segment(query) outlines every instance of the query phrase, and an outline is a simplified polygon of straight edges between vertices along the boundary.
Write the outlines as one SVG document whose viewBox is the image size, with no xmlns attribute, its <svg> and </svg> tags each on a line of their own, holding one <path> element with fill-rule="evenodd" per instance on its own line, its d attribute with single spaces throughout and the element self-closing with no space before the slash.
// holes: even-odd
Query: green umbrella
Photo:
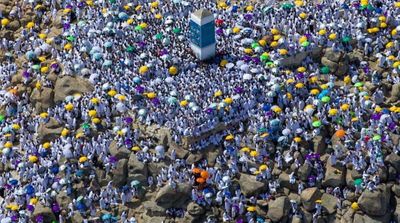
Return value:
<svg viewBox="0 0 400 223">
<path fill-rule="evenodd" d="M 260 128 L 258 130 L 259 133 L 264 133 L 268 130 L 264 127 Z"/>
<path fill-rule="evenodd" d="M 76 38 L 74 36 L 70 35 L 66 38 L 66 39 L 71 42 L 75 41 Z"/>
<path fill-rule="evenodd" d="M 269 60 L 269 57 L 266 55 L 261 55 L 260 58 L 261 61 L 265 61 Z"/>
<path fill-rule="evenodd" d="M 361 82 L 357 82 L 357 84 L 356 82 L 354 86 L 357 87 L 362 87 L 363 85 L 363 83 Z"/>
<path fill-rule="evenodd" d="M 82 126 L 83 129 L 89 129 L 90 127 L 91 126 L 87 123 L 83 123 Z"/>
<path fill-rule="evenodd" d="M 144 29 L 139 25 L 138 24 L 135 28 L 136 31 L 140 31 Z"/>
<path fill-rule="evenodd" d="M 32 69 L 37 70 L 41 69 L 40 68 L 40 65 L 36 64 L 32 66 Z"/>
<path fill-rule="evenodd" d="M 351 39 L 351 37 L 350 36 L 346 36 L 342 38 L 342 42 L 345 43 L 349 43 Z"/>
<path fill-rule="evenodd" d="M 125 52 L 132 52 L 136 49 L 132 46 L 128 46 L 125 50 L 127 51 Z"/>
<path fill-rule="evenodd" d="M 293 4 L 286 2 L 284 3 L 280 6 L 284 9 L 291 9 L 295 6 Z"/>
<path fill-rule="evenodd" d="M 314 121 L 312 124 L 313 127 L 317 128 L 321 126 L 322 125 L 321 121 L 317 120 L 319 121 Z"/>
<path fill-rule="evenodd" d="M 173 31 L 173 33 L 178 34 L 182 31 L 181 30 L 180 28 L 174 28 Z"/>
<path fill-rule="evenodd" d="M 5 120 L 5 116 L 4 115 L 0 115 L 0 122 L 3 122 Z"/>
<path fill-rule="evenodd" d="M 321 98 L 321 101 L 325 103 L 328 103 L 330 101 L 330 97 L 329 96 L 325 96 Z"/>
<path fill-rule="evenodd" d="M 362 183 L 362 179 L 360 178 L 354 180 L 354 185 L 356 186 L 360 186 Z"/>
<path fill-rule="evenodd" d="M 113 4 L 116 3 L 116 0 L 109 0 L 109 2 Z"/>
<path fill-rule="evenodd" d="M 310 45 L 310 42 L 306 41 L 305 41 L 300 44 L 304 47 L 306 47 Z"/>
<path fill-rule="evenodd" d="M 163 38 L 163 34 L 161 33 L 159 33 L 155 35 L 155 37 L 157 40 L 161 40 Z"/>
<path fill-rule="evenodd" d="M 330 72 L 330 71 L 329 67 L 325 66 L 321 68 L 321 73 L 324 74 L 329 74 Z"/>
<path fill-rule="evenodd" d="M 378 141 L 381 140 L 381 136 L 379 135 L 374 135 L 373 138 L 374 141 Z"/>
<path fill-rule="evenodd" d="M 270 61 L 265 64 L 270 67 L 271 66 L 274 64 L 272 61 Z"/>
<path fill-rule="evenodd" d="M 251 44 L 251 46 L 253 49 L 260 46 L 259 45 L 259 44 L 255 42 Z"/>
</svg>

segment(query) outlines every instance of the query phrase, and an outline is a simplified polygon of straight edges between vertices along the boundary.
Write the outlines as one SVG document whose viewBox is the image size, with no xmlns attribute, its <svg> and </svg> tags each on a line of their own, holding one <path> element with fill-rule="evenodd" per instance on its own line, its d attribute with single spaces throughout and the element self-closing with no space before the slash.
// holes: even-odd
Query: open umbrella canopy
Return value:
<svg viewBox="0 0 400 223">
<path fill-rule="evenodd" d="M 322 74 L 329 74 L 330 72 L 330 68 L 326 66 L 325 66 L 323 67 L 322 67 L 320 71 L 321 71 Z"/>
</svg>

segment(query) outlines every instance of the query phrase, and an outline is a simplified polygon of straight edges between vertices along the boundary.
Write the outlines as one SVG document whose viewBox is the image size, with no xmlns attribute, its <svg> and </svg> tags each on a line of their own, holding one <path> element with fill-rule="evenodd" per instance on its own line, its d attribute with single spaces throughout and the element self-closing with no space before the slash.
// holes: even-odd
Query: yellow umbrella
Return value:
<svg viewBox="0 0 400 223">
<path fill-rule="evenodd" d="M 274 28 L 272 30 L 271 28 L 271 33 L 272 35 L 276 35 L 280 33 L 280 31 L 278 29 Z"/>
<path fill-rule="evenodd" d="M 128 25 L 129 23 L 129 25 L 133 24 L 134 20 L 131 18 L 126 21 Z"/>
<path fill-rule="evenodd" d="M 49 70 L 50 69 L 46 66 L 42 67 L 41 67 L 40 71 L 42 72 L 40 73 L 47 73 Z"/>
<path fill-rule="evenodd" d="M 246 7 L 246 11 L 253 11 L 254 10 L 254 6 L 250 5 Z"/>
<path fill-rule="evenodd" d="M 248 212 L 255 212 L 256 211 L 256 207 L 254 206 L 249 206 L 247 209 Z"/>
<path fill-rule="evenodd" d="M 26 28 L 30 29 L 33 28 L 35 24 L 33 23 L 35 22 L 28 22 L 26 26 Z"/>
<path fill-rule="evenodd" d="M 303 19 L 307 18 L 307 14 L 303 12 L 299 14 L 299 16 L 302 20 Z"/>
<path fill-rule="evenodd" d="M 300 137 L 295 137 L 294 140 L 296 143 L 300 143 L 302 141 Z"/>
<path fill-rule="evenodd" d="M 275 113 L 279 113 L 283 111 L 282 110 L 280 107 L 276 106 L 275 105 L 272 109 Z"/>
<path fill-rule="evenodd" d="M 148 27 L 148 24 L 144 22 L 139 25 L 139 26 L 143 28 L 144 29 Z"/>
<path fill-rule="evenodd" d="M 289 79 L 288 80 L 287 78 L 286 83 L 289 84 L 295 83 L 295 80 L 291 78 Z"/>
<path fill-rule="evenodd" d="M 351 83 L 351 80 L 350 75 L 349 77 L 348 75 L 344 77 L 344 83 L 347 85 Z"/>
<path fill-rule="evenodd" d="M 229 134 L 229 135 L 225 137 L 225 140 L 229 141 L 227 140 L 233 140 L 234 138 L 235 137 L 231 134 Z"/>
<path fill-rule="evenodd" d="M 351 208 L 354 210 L 358 210 L 359 208 L 359 206 L 357 202 L 353 202 L 351 205 Z"/>
<path fill-rule="evenodd" d="M 129 10 L 130 8 L 130 6 L 129 5 L 124 5 L 123 7 L 125 10 Z"/>
<path fill-rule="evenodd" d="M 244 53 L 248 54 L 252 54 L 253 52 L 254 51 L 250 48 L 245 48 L 244 51 Z"/>
<path fill-rule="evenodd" d="M 32 205 L 33 205 L 37 204 L 38 200 L 36 197 L 34 197 L 30 199 L 29 203 Z"/>
<path fill-rule="evenodd" d="M 382 108 L 379 106 L 378 106 L 374 109 L 376 113 L 378 113 L 382 112 Z"/>
<path fill-rule="evenodd" d="M 328 112 L 329 116 L 333 116 L 337 114 L 338 112 L 338 110 L 336 109 L 330 109 Z"/>
<path fill-rule="evenodd" d="M 357 119 L 359 118 L 355 117 L 351 119 L 351 122 L 355 122 L 359 120 Z"/>
<path fill-rule="evenodd" d="M 381 25 L 378 27 L 383 28 L 387 28 L 387 23 L 383 22 L 379 24 Z"/>
<path fill-rule="evenodd" d="M 241 29 L 238 27 L 234 27 L 232 30 L 233 33 L 235 34 L 239 33 Z"/>
<path fill-rule="evenodd" d="M 393 63 L 393 68 L 398 68 L 400 65 L 400 61 L 397 61 Z"/>
<path fill-rule="evenodd" d="M 368 33 L 373 34 L 379 32 L 379 28 L 378 27 L 375 27 L 367 29 L 367 31 Z"/>
<path fill-rule="evenodd" d="M 299 89 L 304 87 L 304 84 L 300 82 L 296 84 L 295 87 Z"/>
<path fill-rule="evenodd" d="M 348 104 L 345 104 L 341 105 L 340 109 L 343 111 L 347 111 L 350 107 L 350 105 Z"/>
<path fill-rule="evenodd" d="M 298 70 L 297 71 L 301 73 L 302 73 L 306 72 L 306 68 L 304 67 L 300 67 L 296 69 Z"/>
<path fill-rule="evenodd" d="M 38 80 L 35 85 L 35 88 L 39 90 L 41 89 L 41 84 Z"/>
<path fill-rule="evenodd" d="M 72 111 L 74 107 L 72 103 L 69 103 L 64 106 L 64 107 L 66 111 Z"/>
<path fill-rule="evenodd" d="M 86 156 L 81 156 L 79 159 L 79 163 L 83 163 L 89 160 L 88 159 Z"/>
<path fill-rule="evenodd" d="M 157 8 L 159 5 L 159 4 L 156 0 L 155 2 L 153 2 L 149 5 L 153 8 Z"/>
<path fill-rule="evenodd" d="M 67 43 L 64 47 L 65 48 L 63 49 L 68 51 L 72 49 L 72 44 L 71 43 Z"/>
<path fill-rule="evenodd" d="M 225 98 L 224 101 L 226 104 L 231 104 L 233 101 L 233 99 L 229 97 L 227 98 Z"/>
<path fill-rule="evenodd" d="M 135 11 L 137 11 L 141 10 L 142 6 L 140 5 L 139 5 L 135 7 Z"/>
<path fill-rule="evenodd" d="M 335 40 L 337 38 L 337 34 L 336 33 L 332 33 L 327 37 L 331 40 Z"/>
<path fill-rule="evenodd" d="M 260 164 L 259 171 L 263 171 L 267 169 L 269 167 L 267 165 L 263 164 L 261 166 Z"/>
<path fill-rule="evenodd" d="M 98 98 L 94 98 L 90 99 L 90 102 L 94 104 L 98 104 L 100 101 L 100 99 Z"/>
<path fill-rule="evenodd" d="M 94 4 L 92 0 L 88 0 L 87 2 L 86 0 L 86 4 L 89 6 L 94 6 Z"/>
<path fill-rule="evenodd" d="M 223 94 L 221 90 L 219 90 L 214 93 L 214 97 L 218 97 L 223 95 Z"/>
<path fill-rule="evenodd" d="M 153 99 L 157 96 L 156 93 L 152 92 L 150 92 L 146 94 L 148 99 Z"/>
<path fill-rule="evenodd" d="M 225 67 L 228 62 L 228 61 L 224 59 L 225 60 L 221 60 L 220 65 L 221 67 Z"/>
<path fill-rule="evenodd" d="M 395 9 L 396 8 L 400 8 L 400 1 L 396 2 L 394 2 Z"/>
<path fill-rule="evenodd" d="M 5 143 L 4 146 L 6 148 L 11 148 L 13 146 L 12 142 L 9 141 Z"/>
<path fill-rule="evenodd" d="M 265 40 L 262 39 L 258 41 L 259 45 L 263 46 L 262 47 L 266 46 L 267 43 L 266 40 Z"/>
<path fill-rule="evenodd" d="M 116 91 L 112 89 L 113 90 L 108 91 L 108 93 L 107 94 L 112 97 L 114 97 L 117 93 L 117 91 Z"/>
<path fill-rule="evenodd" d="M 149 68 L 146 66 L 141 66 L 139 69 L 139 73 L 142 74 L 146 74 L 144 73 L 148 72 Z"/>
<path fill-rule="evenodd" d="M 34 155 L 30 155 L 28 158 L 29 162 L 34 163 L 36 163 L 38 161 L 38 157 Z"/>
<path fill-rule="evenodd" d="M 66 14 L 70 13 L 72 10 L 69 8 L 67 8 L 63 10 L 63 13 Z"/>
<path fill-rule="evenodd" d="M 276 41 L 272 41 L 274 42 L 271 42 L 270 46 L 272 47 L 276 47 L 280 44 Z"/>
<path fill-rule="evenodd" d="M 39 116 L 44 119 L 45 118 L 49 117 L 48 116 L 48 113 L 46 112 L 42 112 L 42 114 L 41 112 Z"/>
<path fill-rule="evenodd" d="M 20 125 L 18 124 L 13 124 L 12 127 L 14 130 L 19 130 L 20 129 Z"/>
<path fill-rule="evenodd" d="M 41 56 L 37 58 L 40 59 L 38 60 L 42 62 L 46 61 L 46 57 L 45 56 Z"/>
<path fill-rule="evenodd" d="M 92 121 L 94 124 L 98 124 L 102 122 L 101 121 L 99 118 L 93 118 Z"/>
<path fill-rule="evenodd" d="M 171 66 L 169 69 L 169 73 L 172 75 L 176 75 L 178 72 L 178 70 L 176 66 Z"/>
<path fill-rule="evenodd" d="M 258 156 L 258 152 L 254 150 L 250 152 L 250 156 L 253 157 L 254 157 Z"/>
<path fill-rule="evenodd" d="M 321 35 L 325 35 L 327 33 L 326 29 L 322 29 L 318 31 L 318 34 Z"/>
<path fill-rule="evenodd" d="M 40 39 L 46 39 L 47 38 L 47 34 L 43 33 L 42 33 L 38 35 Z"/>
<path fill-rule="evenodd" d="M 136 152 L 141 150 L 139 146 L 134 146 L 134 148 L 133 146 L 131 150 Z"/>
<path fill-rule="evenodd" d="M 224 9 L 228 7 L 226 3 L 227 2 L 222 2 L 222 1 L 218 3 L 218 7 L 222 9 Z"/>
<path fill-rule="evenodd" d="M 310 92 L 311 95 L 317 95 L 321 92 L 317 89 L 312 89 Z"/>
<path fill-rule="evenodd" d="M 314 202 L 318 203 L 322 203 L 322 200 L 317 200 Z"/>
<path fill-rule="evenodd" d="M 11 210 L 14 211 L 18 211 L 19 210 L 19 206 L 16 204 L 8 204 L 6 207 L 6 208 Z"/>
<path fill-rule="evenodd" d="M 82 132 L 78 132 L 75 137 L 76 138 L 78 139 L 84 137 L 84 133 Z"/>
<path fill-rule="evenodd" d="M 46 143 L 42 143 L 44 144 L 42 145 L 44 149 L 49 149 L 51 145 L 49 142 L 44 142 Z"/>
<path fill-rule="evenodd" d="M 183 100 L 180 102 L 180 106 L 183 107 L 184 107 L 188 105 L 188 101 L 187 100 Z"/>
<path fill-rule="evenodd" d="M 320 88 L 324 90 L 328 88 L 328 85 L 327 84 L 323 84 L 319 86 L 321 87 Z"/>
<path fill-rule="evenodd" d="M 386 58 L 391 61 L 392 61 L 396 59 L 395 56 L 391 55 L 390 55 Z"/>
<path fill-rule="evenodd" d="M 277 41 L 281 39 L 282 37 L 282 36 L 278 34 L 279 35 L 274 35 L 273 38 L 274 41 Z"/>
<path fill-rule="evenodd" d="M 3 26 L 3 27 L 8 25 L 10 22 L 10 20 L 6 18 L 3 18 L 1 21 L 1 26 Z"/>
<path fill-rule="evenodd" d="M 163 15 L 162 17 L 162 14 L 159 13 L 154 16 L 156 19 L 162 19 Z"/>
<path fill-rule="evenodd" d="M 267 137 L 269 134 L 268 133 L 264 133 L 259 137 L 263 138 Z"/>
<path fill-rule="evenodd" d="M 69 130 L 65 128 L 61 131 L 61 136 L 65 137 L 66 136 L 69 134 Z"/>
<path fill-rule="evenodd" d="M 126 96 L 124 95 L 119 95 L 118 98 L 119 101 L 125 101 L 126 100 Z"/>
<path fill-rule="evenodd" d="M 318 80 L 319 79 L 315 76 L 311 76 L 313 77 L 310 77 L 310 83 L 316 83 Z"/>
<path fill-rule="evenodd" d="M 280 49 L 278 50 L 280 55 L 287 55 L 288 53 L 289 52 L 285 49 Z"/>
<path fill-rule="evenodd" d="M 391 32 L 391 35 L 394 36 L 397 34 L 397 29 L 393 29 Z"/>
<path fill-rule="evenodd" d="M 249 147 L 243 147 L 241 150 L 242 152 L 249 153 L 251 151 Z"/>
<path fill-rule="evenodd" d="M 304 6 L 304 1 L 300 0 L 296 0 L 295 2 L 294 0 L 295 5 L 298 7 Z"/>
<path fill-rule="evenodd" d="M 89 110 L 88 113 L 89 117 L 95 117 L 97 115 L 97 111 L 95 110 Z"/>
</svg>

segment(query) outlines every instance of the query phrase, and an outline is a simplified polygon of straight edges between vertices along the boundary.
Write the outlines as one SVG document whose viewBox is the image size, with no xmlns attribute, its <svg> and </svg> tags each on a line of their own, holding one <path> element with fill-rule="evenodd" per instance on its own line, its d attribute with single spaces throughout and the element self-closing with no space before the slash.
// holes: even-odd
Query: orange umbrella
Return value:
<svg viewBox="0 0 400 223">
<path fill-rule="evenodd" d="M 206 183 L 205 182 L 206 180 L 204 178 L 200 177 L 196 179 L 196 182 L 200 184 Z"/>
<path fill-rule="evenodd" d="M 193 168 L 192 171 L 193 174 L 200 174 L 201 173 L 201 169 L 197 168 Z"/>
<path fill-rule="evenodd" d="M 207 179 L 209 176 L 208 172 L 206 171 L 201 171 L 200 176 L 205 179 Z"/>
<path fill-rule="evenodd" d="M 335 132 L 335 136 L 339 138 L 343 138 L 344 137 L 346 133 L 343 129 L 340 129 Z"/>
</svg>

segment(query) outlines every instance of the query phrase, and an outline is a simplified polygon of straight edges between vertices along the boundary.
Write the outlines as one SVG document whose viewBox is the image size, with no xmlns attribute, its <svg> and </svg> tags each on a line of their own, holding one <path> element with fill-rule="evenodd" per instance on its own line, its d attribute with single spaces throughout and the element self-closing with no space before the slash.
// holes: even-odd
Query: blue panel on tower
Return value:
<svg viewBox="0 0 400 223">
<path fill-rule="evenodd" d="M 210 22 L 210 23 L 205 24 L 201 26 L 201 47 L 204 47 L 209 45 L 215 43 L 215 29 L 214 22 Z"/>
<path fill-rule="evenodd" d="M 200 41 L 201 36 L 200 32 L 201 30 L 200 26 L 191 20 L 189 24 L 190 28 L 190 41 L 194 44 L 200 47 L 200 45 L 201 39 Z"/>
</svg>

